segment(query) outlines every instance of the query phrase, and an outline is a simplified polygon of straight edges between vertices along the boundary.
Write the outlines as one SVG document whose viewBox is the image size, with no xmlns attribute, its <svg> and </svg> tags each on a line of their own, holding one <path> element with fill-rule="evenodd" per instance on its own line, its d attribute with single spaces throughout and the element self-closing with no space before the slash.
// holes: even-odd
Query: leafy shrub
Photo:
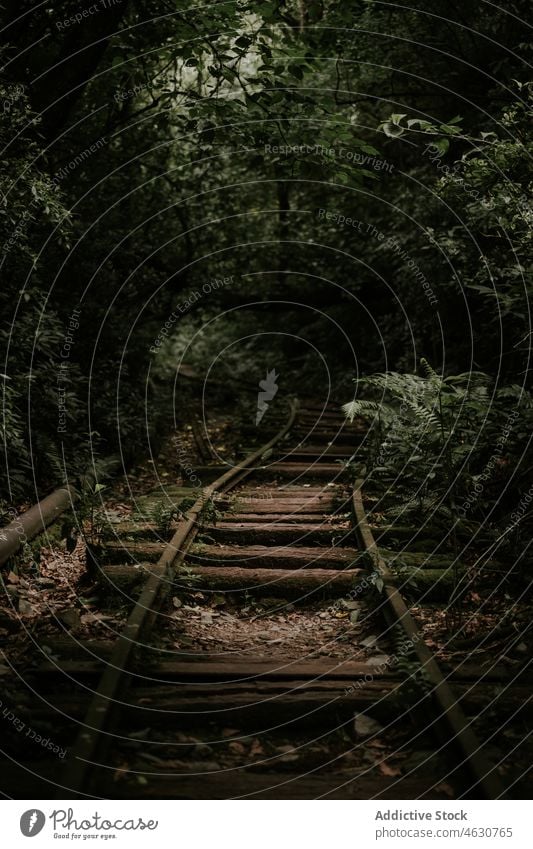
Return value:
<svg viewBox="0 0 533 849">
<path fill-rule="evenodd" d="M 421 517 L 430 515 L 436 518 L 464 520 L 470 515 L 487 514 L 516 471 L 512 458 L 521 455 L 527 443 L 527 431 L 533 417 L 532 397 L 515 385 L 497 389 L 489 376 L 479 371 L 441 377 L 423 359 L 421 365 L 422 375 L 392 372 L 373 375 L 356 380 L 356 387 L 370 397 L 356 399 L 343 407 L 349 420 L 361 415 L 370 421 L 370 431 L 366 458 L 368 479 L 375 481 L 385 493 L 385 502 L 395 515 L 415 514 Z M 392 489 L 401 499 L 400 507 L 391 506 Z"/>
</svg>

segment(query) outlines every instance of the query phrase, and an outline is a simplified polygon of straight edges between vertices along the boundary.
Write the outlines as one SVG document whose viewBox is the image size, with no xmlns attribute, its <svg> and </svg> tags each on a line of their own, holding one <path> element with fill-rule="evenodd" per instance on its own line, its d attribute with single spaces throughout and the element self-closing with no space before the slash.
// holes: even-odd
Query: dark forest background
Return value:
<svg viewBox="0 0 533 849">
<path fill-rule="evenodd" d="M 41 494 L 119 447 L 128 459 L 139 455 L 146 440 L 146 397 L 161 380 L 170 379 L 180 356 L 202 369 L 223 349 L 250 334 L 249 346 L 224 364 L 232 375 L 257 382 L 253 367 L 255 330 L 280 333 L 270 341 L 293 391 L 312 393 L 323 376 L 317 369 L 316 348 L 327 363 L 335 397 L 350 401 L 356 376 L 393 372 L 392 399 L 409 399 L 415 419 L 425 416 L 428 387 L 441 404 L 437 425 L 456 439 L 441 471 L 445 483 L 462 462 L 461 495 L 466 499 L 498 445 L 502 446 L 473 510 L 490 509 L 505 488 L 508 512 L 527 494 L 530 480 L 531 226 L 532 221 L 531 48 L 528 0 L 511 0 L 500 8 L 484 1 L 414 0 L 409 4 L 319 0 L 211 3 L 198 6 L 174 1 L 107 0 L 83 7 L 78 1 L 46 3 L 7 0 L 1 10 L 0 141 L 1 148 L 0 237 L 2 248 L 1 325 L 4 459 L 2 481 L 3 506 Z M 361 394 L 368 402 L 384 388 L 376 377 Z M 512 425 L 502 444 L 502 428 L 513 411 Z M 406 421 L 405 452 L 413 450 Z"/>
</svg>

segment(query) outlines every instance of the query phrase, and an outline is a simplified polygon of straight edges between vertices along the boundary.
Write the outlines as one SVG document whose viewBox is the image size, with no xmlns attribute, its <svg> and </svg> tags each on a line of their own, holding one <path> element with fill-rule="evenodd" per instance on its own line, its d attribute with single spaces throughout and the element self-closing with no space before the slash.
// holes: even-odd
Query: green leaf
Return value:
<svg viewBox="0 0 533 849">
<path fill-rule="evenodd" d="M 448 124 L 441 124 L 438 128 L 442 131 L 440 132 L 445 132 L 451 135 L 456 135 L 461 133 L 461 129 L 458 127 L 453 126 Z"/>
<path fill-rule="evenodd" d="M 407 124 L 408 128 L 411 129 L 418 125 L 419 129 L 423 131 L 437 131 L 433 124 L 428 121 L 419 119 L 408 119 Z"/>
<path fill-rule="evenodd" d="M 275 4 L 271 2 L 261 2 L 255 7 L 255 11 L 264 18 L 262 19 L 268 20 L 272 18 L 275 14 Z"/>
<path fill-rule="evenodd" d="M 404 128 L 401 127 L 391 122 L 386 122 L 381 125 L 382 130 L 388 137 L 395 138 L 401 136 L 404 132 Z"/>
<path fill-rule="evenodd" d="M 288 72 L 293 76 L 300 80 L 302 80 L 304 76 L 304 72 L 303 72 L 302 68 L 294 64 L 288 65 Z"/>
<path fill-rule="evenodd" d="M 359 143 L 359 148 L 361 151 L 370 155 L 379 156 L 379 152 L 376 148 L 371 145 L 364 143 L 360 144 Z"/>
<path fill-rule="evenodd" d="M 441 154 L 445 154 L 448 150 L 450 146 L 450 141 L 446 138 L 442 138 L 444 139 L 439 139 L 431 143 L 436 147 Z"/>
</svg>

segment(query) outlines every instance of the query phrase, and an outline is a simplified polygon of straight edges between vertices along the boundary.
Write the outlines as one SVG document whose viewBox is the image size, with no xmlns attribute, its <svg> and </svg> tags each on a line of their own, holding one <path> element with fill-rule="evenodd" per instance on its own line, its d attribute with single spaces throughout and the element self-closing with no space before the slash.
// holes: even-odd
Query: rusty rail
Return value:
<svg viewBox="0 0 533 849">
<path fill-rule="evenodd" d="M 502 797 L 505 791 L 499 777 L 482 752 L 482 747 L 450 686 L 445 678 L 431 650 L 425 642 L 419 628 L 396 585 L 394 576 L 382 557 L 369 525 L 363 502 L 362 490 L 363 480 L 359 479 L 355 484 L 353 492 L 353 506 L 356 523 L 356 533 L 362 550 L 370 556 L 375 570 L 383 582 L 383 593 L 386 603 L 386 616 L 390 624 L 398 624 L 411 643 L 420 665 L 420 669 L 431 686 L 432 695 L 442 711 L 442 718 L 451 733 L 451 740 L 460 750 L 464 758 L 464 763 L 486 798 L 495 799 Z"/>
<path fill-rule="evenodd" d="M 287 422 L 273 438 L 222 475 L 210 485 L 204 488 L 185 518 L 180 522 L 174 535 L 165 548 L 157 564 L 150 566 L 151 574 L 144 585 L 142 592 L 114 646 L 113 651 L 93 696 L 82 724 L 83 728 L 65 765 L 65 779 L 61 789 L 85 797 L 83 790 L 102 743 L 103 735 L 107 735 L 113 707 L 119 694 L 127 689 L 130 674 L 129 664 L 141 635 L 146 636 L 153 621 L 157 610 L 170 591 L 174 572 L 181 564 L 197 532 L 201 515 L 205 505 L 217 492 L 226 491 L 238 483 L 253 470 L 253 465 L 291 429 L 297 415 L 298 401 L 292 400 L 290 406 L 290 412 Z"/>
<path fill-rule="evenodd" d="M 65 512 L 73 507 L 80 497 L 80 491 L 71 484 L 67 484 L 58 488 L 31 507 L 7 525 L 0 529 L 0 568 L 26 543 L 37 536 L 53 523 Z M 85 475 L 84 481 L 93 483 L 96 479 L 96 471 L 92 470 Z M 105 461 L 108 466 L 112 467 L 117 465 L 119 461 L 117 457 L 112 456 Z"/>
</svg>

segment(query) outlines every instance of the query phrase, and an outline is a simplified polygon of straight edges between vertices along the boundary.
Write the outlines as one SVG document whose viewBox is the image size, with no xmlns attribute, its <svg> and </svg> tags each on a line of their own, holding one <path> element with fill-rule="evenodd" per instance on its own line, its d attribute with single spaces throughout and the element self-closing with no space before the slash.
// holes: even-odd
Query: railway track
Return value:
<svg viewBox="0 0 533 849">
<path fill-rule="evenodd" d="M 483 673 L 466 662 L 441 669 L 430 651 L 377 544 L 390 543 L 385 529 L 374 535 L 366 514 L 361 482 L 351 483 L 344 464 L 364 459 L 364 425 L 347 425 L 337 407 L 295 402 L 262 447 L 251 450 L 230 469 L 204 463 L 213 457 L 197 420 L 192 420 L 200 464 L 187 472 L 202 488 L 168 486 L 144 499 L 136 517 L 108 524 L 91 553 L 90 564 L 104 597 L 126 606 L 126 620 L 104 640 L 82 641 L 67 633 L 23 678 L 32 699 L 21 698 L 14 709 L 63 749 L 64 754 L 35 757 L 35 746 L 8 749 L 9 776 L 3 793 L 18 798 L 205 798 L 331 798 L 499 798 L 507 793 L 492 744 L 475 736 L 475 721 L 494 705 L 494 693 L 499 687 L 501 711 L 524 722 L 521 704 L 529 683 L 494 665 Z M 427 557 L 417 568 L 429 598 L 435 585 L 445 586 L 446 566 Z"/>
</svg>

